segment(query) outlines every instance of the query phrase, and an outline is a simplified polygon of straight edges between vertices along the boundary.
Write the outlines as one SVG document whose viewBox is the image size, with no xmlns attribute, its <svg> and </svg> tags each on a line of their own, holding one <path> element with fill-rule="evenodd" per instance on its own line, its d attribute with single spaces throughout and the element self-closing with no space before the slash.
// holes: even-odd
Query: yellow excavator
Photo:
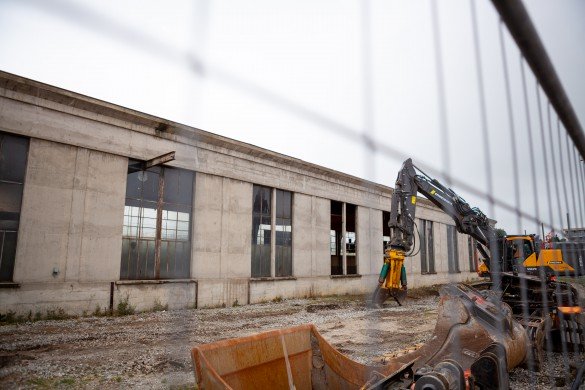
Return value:
<svg viewBox="0 0 585 390">
<path fill-rule="evenodd" d="M 497 242 L 501 255 L 501 271 L 508 272 L 522 273 L 544 277 L 552 277 L 560 275 L 573 275 L 576 270 L 563 259 L 563 253 L 561 249 L 551 248 L 541 248 L 540 241 L 534 234 L 530 235 L 508 235 L 498 238 Z M 481 276 L 489 276 L 489 269 L 483 261 L 478 268 L 478 274 Z"/>
<path fill-rule="evenodd" d="M 452 190 L 426 174 L 408 159 L 403 164 L 397 178 L 391 202 L 391 209 L 389 223 L 390 239 L 385 250 L 384 260 L 377 285 L 370 302 L 376 306 L 382 305 L 385 300 L 391 297 L 401 306 L 406 297 L 407 283 L 404 260 L 413 253 L 415 234 L 415 216 L 418 192 L 423 195 L 454 220 L 457 230 L 474 238 L 490 280 L 476 284 L 470 287 L 491 290 L 490 294 L 509 305 L 517 319 L 536 340 L 543 331 L 549 334 L 557 333 L 564 343 L 577 345 L 582 350 L 585 345 L 585 320 L 581 312 L 577 290 L 569 284 L 550 277 L 573 269 L 562 260 L 561 249 L 540 249 L 533 235 L 516 235 L 500 236 L 485 215 L 476 207 L 472 207 Z"/>
</svg>

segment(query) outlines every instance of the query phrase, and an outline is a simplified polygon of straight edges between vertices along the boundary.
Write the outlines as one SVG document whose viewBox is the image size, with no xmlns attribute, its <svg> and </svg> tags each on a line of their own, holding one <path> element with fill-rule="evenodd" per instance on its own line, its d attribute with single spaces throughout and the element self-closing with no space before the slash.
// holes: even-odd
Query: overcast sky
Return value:
<svg viewBox="0 0 585 390">
<path fill-rule="evenodd" d="M 271 0 L 225 1 L 84 1 L 0 0 L 0 69 L 137 110 L 213 132 L 383 184 L 392 186 L 404 155 L 439 171 L 446 171 L 444 147 L 448 146 L 450 174 L 474 187 L 487 192 L 485 156 L 482 138 L 470 1 L 438 1 L 438 33 L 444 72 L 445 99 L 440 100 L 431 1 L 275 1 Z M 552 199 L 553 209 L 548 210 L 543 154 L 534 77 L 526 67 L 530 120 L 527 124 L 518 50 L 505 30 L 504 37 L 510 83 L 520 176 L 520 209 L 557 226 L 568 210 L 573 216 L 573 225 L 584 225 L 583 216 L 573 206 L 571 191 L 567 208 L 564 192 Z M 516 206 L 511 143 L 497 15 L 489 0 L 476 1 L 494 185 L 494 196 Z M 579 0 L 565 1 L 528 0 L 524 1 L 582 124 L 585 119 L 585 44 L 585 2 Z M 453 187 L 473 205 L 478 206 L 510 233 L 524 229 L 535 233 L 535 224 L 488 205 L 487 201 Z M 530 171 L 528 128 L 532 129 L 537 160 L 538 216 Z M 555 114 L 551 118 L 554 137 L 552 147 L 559 158 Z M 362 135 L 372 138 L 379 148 L 374 151 L 367 148 Z M 544 120 L 547 127 L 546 98 L 541 97 Z M 446 107 L 443 131 L 441 127 L 442 103 Z M 449 140 L 441 136 L 446 128 Z"/>
</svg>

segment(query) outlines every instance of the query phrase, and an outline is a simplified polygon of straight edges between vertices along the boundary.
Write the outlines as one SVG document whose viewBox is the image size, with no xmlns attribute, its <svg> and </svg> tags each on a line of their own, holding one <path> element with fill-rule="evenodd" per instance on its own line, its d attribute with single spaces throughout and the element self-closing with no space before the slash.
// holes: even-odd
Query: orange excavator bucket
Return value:
<svg viewBox="0 0 585 390">
<path fill-rule="evenodd" d="M 529 342 L 524 328 L 513 319 L 509 308 L 496 306 L 471 287 L 462 284 L 446 286 L 442 289 L 437 324 L 429 342 L 414 352 L 385 361 L 383 365 L 365 365 L 352 360 L 338 351 L 321 336 L 314 325 L 310 324 L 197 346 L 192 351 L 196 380 L 200 389 L 351 389 L 390 388 L 408 388 L 417 380 L 428 384 L 448 382 L 459 388 L 465 387 L 466 378 L 472 375 L 476 384 L 485 386 L 497 384 L 496 388 L 507 388 L 508 380 L 507 371 L 522 363 L 529 352 Z"/>
</svg>

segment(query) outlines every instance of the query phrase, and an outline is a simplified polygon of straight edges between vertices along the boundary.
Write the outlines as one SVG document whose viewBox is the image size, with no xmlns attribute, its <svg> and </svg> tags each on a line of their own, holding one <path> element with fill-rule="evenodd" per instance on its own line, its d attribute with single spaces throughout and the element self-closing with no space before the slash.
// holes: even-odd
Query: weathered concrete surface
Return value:
<svg viewBox="0 0 585 390">
<path fill-rule="evenodd" d="M 330 200 L 301 194 L 294 194 L 293 199 L 293 275 L 300 277 L 325 276 L 330 274 L 329 247 L 330 215 Z"/>
<path fill-rule="evenodd" d="M 109 304 L 111 282 L 119 282 L 122 229 L 128 157 L 146 160 L 173 150 L 177 159 L 169 165 L 196 171 L 192 225 L 191 281 L 179 283 L 117 283 L 113 296 L 115 304 L 126 296 L 138 308 L 148 308 L 156 303 L 199 307 L 238 304 L 289 297 L 369 292 L 374 288 L 382 260 L 382 211 L 390 207 L 390 188 L 254 146 L 5 73 L 0 71 L 0 130 L 31 137 L 27 174 L 25 181 L 14 280 L 21 287 L 0 290 L 0 310 L 29 310 L 56 305 L 78 312 Z M 254 183 L 293 192 L 293 279 L 251 280 L 251 244 L 252 192 Z M 331 199 L 357 205 L 357 245 L 359 278 L 331 278 L 329 245 Z M 459 237 L 460 274 L 447 274 L 446 224 L 452 224 L 451 219 L 426 201 L 419 201 L 416 217 L 434 221 L 436 275 L 420 275 L 420 254 L 406 261 L 410 287 L 469 279 L 466 237 Z"/>
<path fill-rule="evenodd" d="M 322 276 L 306 278 L 297 278 L 293 280 L 272 280 L 250 281 L 250 303 L 257 303 L 299 297 L 303 298 L 336 295 L 344 295 L 365 294 L 370 292 L 373 288 L 374 284 L 377 279 L 377 275 L 370 275 L 358 277 L 340 277 Z"/>
<path fill-rule="evenodd" d="M 19 236 L 13 281 L 20 283 L 29 282 L 62 282 L 77 281 L 88 282 L 113 281 L 119 279 L 119 263 L 127 165 L 127 158 L 31 138 L 26 180 L 23 197 Z"/>
<path fill-rule="evenodd" d="M 247 302 L 247 282 L 242 284 L 241 279 L 251 277 L 251 233 L 252 211 L 252 184 L 226 178 L 201 173 L 197 173 L 195 189 L 194 224 L 192 264 L 192 276 L 200 281 L 200 291 L 198 306 L 217 306 L 224 303 L 230 305 L 236 301 L 242 304 Z"/>
<path fill-rule="evenodd" d="M 62 309 L 71 314 L 93 313 L 98 306 L 101 310 L 109 307 L 110 283 L 87 283 L 69 282 L 65 283 L 47 282 L 30 282 L 21 284 L 18 289 L 3 289 L 0 293 L 0 313 L 6 313 L 11 311 L 17 314 L 26 316 L 30 314 L 34 316 L 37 312 L 44 316 L 49 311 Z"/>
<path fill-rule="evenodd" d="M 162 282 L 156 281 L 152 281 L 136 283 L 130 281 L 126 281 L 116 283 L 114 291 L 114 309 L 117 307 L 118 303 L 126 301 L 138 311 L 146 311 L 151 310 L 157 306 L 168 306 L 169 309 L 194 308 L 196 304 L 197 286 L 195 281 L 168 281 Z"/>
</svg>

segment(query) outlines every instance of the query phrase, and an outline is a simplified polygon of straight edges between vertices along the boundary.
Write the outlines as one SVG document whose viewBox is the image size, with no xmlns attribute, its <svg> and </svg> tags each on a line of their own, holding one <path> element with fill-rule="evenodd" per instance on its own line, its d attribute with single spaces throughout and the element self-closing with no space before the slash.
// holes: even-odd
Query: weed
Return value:
<svg viewBox="0 0 585 390">
<path fill-rule="evenodd" d="M 70 316 L 66 313 L 64 309 L 60 307 L 59 307 L 55 309 L 48 309 L 46 313 L 46 320 L 61 320 L 70 318 Z"/>
<path fill-rule="evenodd" d="M 122 381 L 122 377 L 118 376 L 116 376 L 115 379 L 116 382 L 120 383 Z"/>
<path fill-rule="evenodd" d="M 168 310 L 168 304 L 163 305 L 158 298 L 156 298 L 152 309 L 153 312 L 164 311 Z"/>
<path fill-rule="evenodd" d="M 12 323 L 16 322 L 16 314 L 14 311 L 10 310 L 5 314 L 0 314 L 0 322 L 5 323 Z"/>
<path fill-rule="evenodd" d="M 42 318 L 42 313 L 39 311 L 37 311 L 34 316 L 34 320 L 36 321 L 40 321 Z"/>
<path fill-rule="evenodd" d="M 106 310 L 105 309 L 102 313 L 101 306 L 100 308 L 99 304 L 96 304 L 96 306 L 92 314 L 92 315 L 97 317 L 102 316 L 106 314 Z"/>
<path fill-rule="evenodd" d="M 129 295 L 126 295 L 126 297 L 120 300 L 120 301 L 117 306 L 116 315 L 120 316 L 131 315 L 135 313 L 135 309 L 129 302 Z"/>
<path fill-rule="evenodd" d="M 52 379 L 44 378 L 33 378 L 28 380 L 29 384 L 41 389 L 45 388 L 46 389 L 51 388 L 54 386 L 54 382 Z"/>
<path fill-rule="evenodd" d="M 283 301 L 283 298 L 281 296 L 277 296 L 271 300 L 273 301 L 271 302 L 275 303 L 279 303 Z"/>
<path fill-rule="evenodd" d="M 66 378 L 68 377 L 61 379 L 60 383 L 62 384 L 69 385 L 73 385 L 75 383 L 75 379 L 73 378 Z"/>
<path fill-rule="evenodd" d="M 237 307 L 241 305 L 239 305 L 238 299 L 235 299 L 232 305 L 233 307 Z"/>
</svg>

